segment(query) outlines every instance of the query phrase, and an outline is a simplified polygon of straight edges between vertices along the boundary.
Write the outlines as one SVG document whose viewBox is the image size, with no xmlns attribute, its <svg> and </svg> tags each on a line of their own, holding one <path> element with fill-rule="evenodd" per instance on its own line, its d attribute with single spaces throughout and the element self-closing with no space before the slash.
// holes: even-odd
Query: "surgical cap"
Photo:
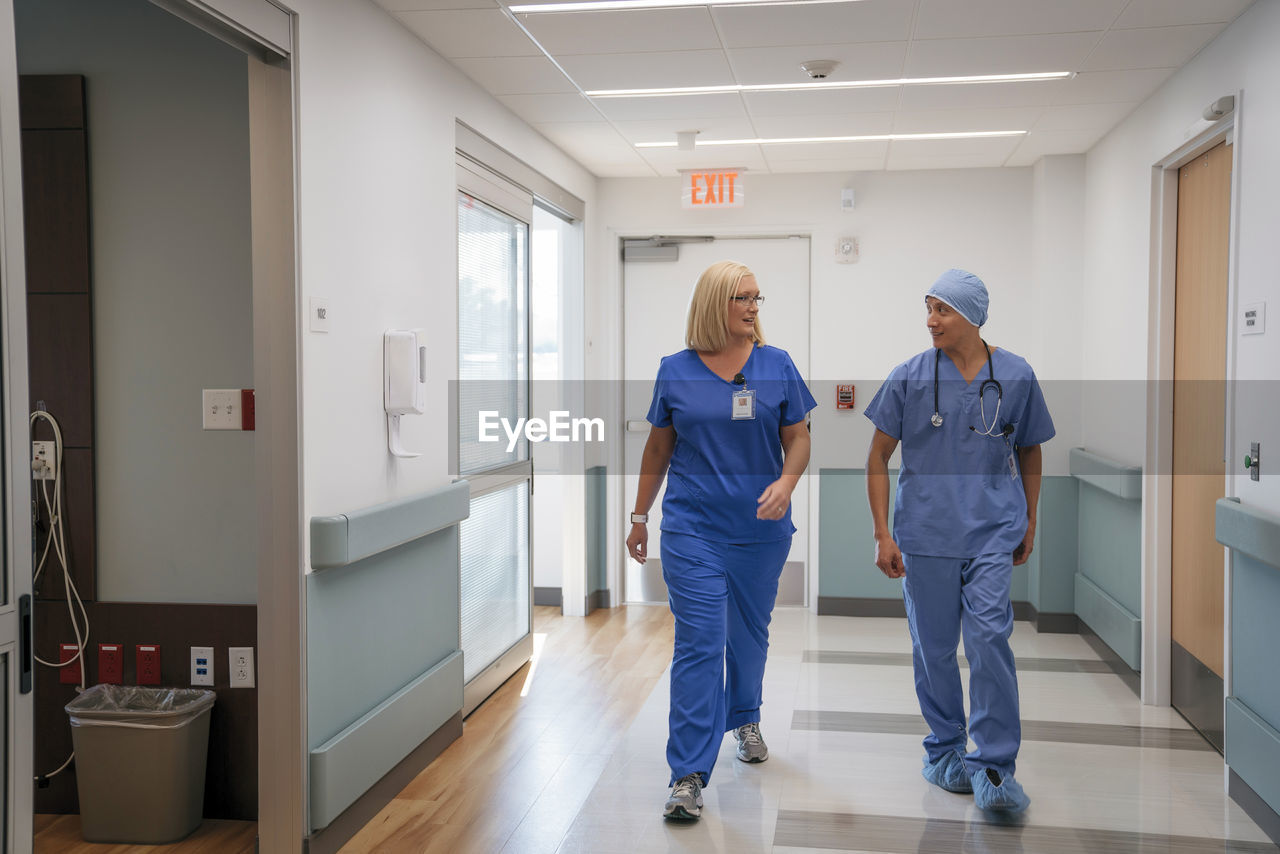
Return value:
<svg viewBox="0 0 1280 854">
<path fill-rule="evenodd" d="M 950 306 L 974 326 L 981 327 L 987 321 L 989 299 L 986 287 L 982 280 L 970 272 L 953 268 L 942 274 L 929 289 L 927 296 L 934 297 Z"/>
</svg>

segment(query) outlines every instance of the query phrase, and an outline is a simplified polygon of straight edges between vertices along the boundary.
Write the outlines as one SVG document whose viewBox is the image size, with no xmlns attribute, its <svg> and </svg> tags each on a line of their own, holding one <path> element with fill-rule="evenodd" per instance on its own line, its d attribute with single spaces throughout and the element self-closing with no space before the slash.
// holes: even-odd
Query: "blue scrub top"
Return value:
<svg viewBox="0 0 1280 854">
<path fill-rule="evenodd" d="M 984 427 L 979 402 L 980 387 L 990 376 L 987 365 L 967 384 L 945 352 L 938 358 L 938 410 L 944 420 L 941 427 L 933 427 L 935 349 L 930 349 L 895 367 L 864 412 L 879 430 L 900 441 L 902 450 L 893 526 L 894 540 L 905 554 L 968 558 L 986 554 L 1011 553 L 1021 542 L 1027 527 L 1026 499 L 1015 449 L 1042 444 L 1055 436 L 1055 429 L 1033 370 L 1024 359 L 1002 348 L 991 352 L 991 367 L 1003 390 L 1003 400 L 996 418 L 996 391 L 988 384 L 984 399 L 986 423 L 998 434 L 1007 425 L 1014 427 L 1010 437 L 980 435 Z"/>
<path fill-rule="evenodd" d="M 738 544 L 778 541 L 795 533 L 789 508 L 783 519 L 757 520 L 757 498 L 781 475 L 784 462 L 779 427 L 801 422 L 816 403 L 787 352 L 767 345 L 754 347 L 741 372 L 747 381 L 742 387 L 722 379 L 705 365 L 694 350 L 687 349 L 661 359 L 647 420 L 655 427 L 675 426 L 676 440 L 668 471 L 661 528 L 663 533 L 691 534 L 713 541 Z M 733 394 L 745 390 L 754 392 L 754 419 L 732 419 Z"/>
</svg>

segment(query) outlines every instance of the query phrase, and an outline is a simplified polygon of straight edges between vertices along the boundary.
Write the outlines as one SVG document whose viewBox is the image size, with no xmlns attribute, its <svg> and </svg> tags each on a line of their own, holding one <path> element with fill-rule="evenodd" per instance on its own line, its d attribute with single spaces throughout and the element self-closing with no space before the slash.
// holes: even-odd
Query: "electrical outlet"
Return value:
<svg viewBox="0 0 1280 854">
<path fill-rule="evenodd" d="M 74 643 L 62 643 L 60 647 L 60 662 L 76 661 L 59 668 L 59 681 L 63 684 L 80 684 L 82 677 L 83 656 L 77 657 L 80 648 Z"/>
<path fill-rule="evenodd" d="M 204 430 L 241 430 L 243 426 L 242 415 L 242 389 L 203 389 L 202 394 L 202 426 Z"/>
<path fill-rule="evenodd" d="M 99 643 L 98 648 L 98 682 L 106 684 L 123 684 L 123 647 L 119 644 Z"/>
<path fill-rule="evenodd" d="M 161 685 L 161 678 L 160 646 L 156 645 L 136 645 L 136 685 Z"/>
<path fill-rule="evenodd" d="M 191 667 L 190 685 L 214 686 L 214 680 L 213 647 L 194 647 L 190 647 Z"/>
<path fill-rule="evenodd" d="M 52 441 L 32 441 L 32 475 L 34 480 L 56 480 L 57 472 L 56 443 Z"/>
<path fill-rule="evenodd" d="M 254 663 L 254 647 L 230 647 L 229 654 L 230 676 L 229 680 L 231 688 L 255 688 Z"/>
</svg>

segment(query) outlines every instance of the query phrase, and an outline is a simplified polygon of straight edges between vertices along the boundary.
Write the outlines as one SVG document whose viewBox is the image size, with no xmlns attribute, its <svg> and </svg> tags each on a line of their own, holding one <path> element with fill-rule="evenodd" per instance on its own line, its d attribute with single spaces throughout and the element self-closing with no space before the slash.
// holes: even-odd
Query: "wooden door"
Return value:
<svg viewBox="0 0 1280 854">
<path fill-rule="evenodd" d="M 1179 169 L 1176 281 L 1173 441 L 1174 467 L 1172 510 L 1172 693 L 1174 706 L 1215 745 L 1222 750 L 1224 633 L 1224 549 L 1214 538 L 1214 504 L 1224 493 L 1226 466 L 1224 448 L 1227 299 L 1231 150 L 1224 142 Z"/>
</svg>

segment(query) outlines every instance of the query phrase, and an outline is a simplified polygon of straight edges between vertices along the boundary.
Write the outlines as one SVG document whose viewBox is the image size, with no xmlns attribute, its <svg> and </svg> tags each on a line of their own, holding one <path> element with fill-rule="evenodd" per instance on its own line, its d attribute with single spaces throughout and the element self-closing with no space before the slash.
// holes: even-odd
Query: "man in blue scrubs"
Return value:
<svg viewBox="0 0 1280 854">
<path fill-rule="evenodd" d="M 1054 427 L 1033 370 L 1023 358 L 985 343 L 979 329 L 987 320 L 988 295 L 984 282 L 970 272 L 952 269 L 940 276 L 925 298 L 932 348 L 895 367 L 865 411 L 876 427 L 867 462 L 868 497 L 874 525 L 877 565 L 889 578 L 901 578 L 912 641 L 916 691 L 930 734 L 925 740 L 924 777 L 950 792 L 973 793 L 979 808 L 1014 812 L 1024 810 L 1030 801 L 1014 777 L 1021 732 L 1015 664 L 1009 643 L 1013 622 L 1010 594 L 1013 566 L 1025 563 L 1033 548 L 1041 473 L 1041 444 L 1054 436 Z M 892 534 L 889 527 L 888 461 L 900 442 L 902 453 Z M 970 669 L 970 710 L 967 720 L 956 652 L 962 633 Z"/>
</svg>

